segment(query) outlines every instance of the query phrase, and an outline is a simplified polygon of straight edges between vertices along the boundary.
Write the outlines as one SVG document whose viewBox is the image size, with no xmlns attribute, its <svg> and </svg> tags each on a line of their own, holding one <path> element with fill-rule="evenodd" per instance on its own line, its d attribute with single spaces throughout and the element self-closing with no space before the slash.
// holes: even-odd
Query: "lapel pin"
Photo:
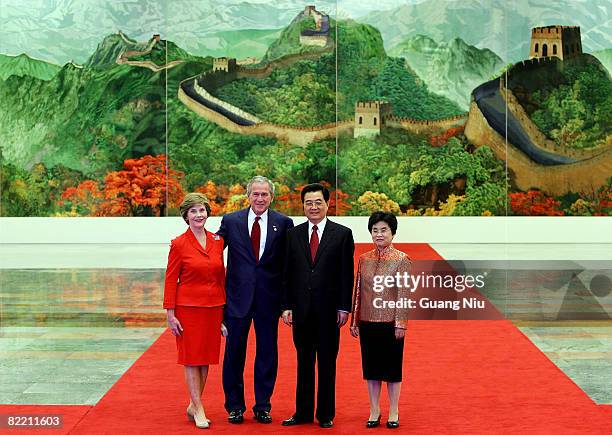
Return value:
<svg viewBox="0 0 612 435">
<path fill-rule="evenodd" d="M 220 237 L 218 235 L 214 234 L 212 236 L 214 240 L 218 241 L 219 239 L 220 241 Z"/>
<path fill-rule="evenodd" d="M 277 231 L 277 226 L 275 225 L 273 225 L 273 231 L 277 232 L 275 231 Z"/>
</svg>

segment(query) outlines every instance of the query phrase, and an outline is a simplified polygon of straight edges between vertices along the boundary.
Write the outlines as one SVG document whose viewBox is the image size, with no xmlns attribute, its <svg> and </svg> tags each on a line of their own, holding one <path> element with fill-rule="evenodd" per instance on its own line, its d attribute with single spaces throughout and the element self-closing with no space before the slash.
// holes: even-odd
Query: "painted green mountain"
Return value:
<svg viewBox="0 0 612 435">
<path fill-rule="evenodd" d="M 37 78 L 43 80 L 50 80 L 61 68 L 60 66 L 40 60 L 34 59 L 24 53 L 17 56 L 11 56 L 0 54 L 0 80 L 5 80 L 12 75 L 21 77 L 26 76 Z"/>
<path fill-rule="evenodd" d="M 338 24 L 337 36 L 338 40 L 338 115 L 340 119 L 348 119 L 354 115 L 354 106 L 356 101 L 384 100 L 392 103 L 393 113 L 398 116 L 422 119 L 438 119 L 462 113 L 463 111 L 457 104 L 443 96 L 434 94 L 415 72 L 406 67 L 402 59 L 390 57 L 386 54 L 380 30 L 372 26 L 351 20 L 340 20 Z"/>
<path fill-rule="evenodd" d="M 166 121 L 166 71 L 155 73 L 148 69 L 109 62 L 121 46 L 122 39 L 117 35 L 112 35 L 104 39 L 83 69 L 68 63 L 49 81 L 24 77 L 12 76 L 0 83 L 0 135 L 4 160 L 22 168 L 28 169 L 38 162 L 50 167 L 60 165 L 91 175 L 106 173 L 109 169 L 119 167 L 124 159 L 149 154 L 157 154 L 165 151 Z M 178 81 L 210 68 L 213 60 L 208 59 L 190 60 L 175 67 L 169 77 L 174 77 L 176 82 L 168 84 L 168 90 L 176 96 Z"/>
<path fill-rule="evenodd" d="M 79 69 L 68 63 L 53 79 L 46 81 L 12 76 L 0 85 L 0 135 L 2 139 L 3 155 L 7 161 L 23 168 L 30 168 L 38 162 L 50 167 L 60 164 L 87 174 L 102 173 L 121 162 L 124 158 L 136 155 L 153 154 L 164 151 L 164 77 L 144 68 L 135 68 L 124 65 L 101 71 L 90 68 Z"/>
<path fill-rule="evenodd" d="M 219 57 L 223 56 L 241 59 L 252 57 L 259 59 L 263 57 L 271 44 L 280 37 L 281 29 L 247 29 L 243 30 L 236 30 L 216 32 L 209 35 L 203 36 L 197 39 L 197 46 L 193 52 L 202 53 L 210 56 Z"/>
<path fill-rule="evenodd" d="M 152 38 L 145 42 L 139 42 L 133 41 L 124 35 L 114 34 L 104 38 L 86 64 L 87 67 L 99 70 L 114 67 L 119 56 L 124 52 L 133 52 L 144 51 L 152 45 L 151 51 L 145 54 L 129 56 L 129 60 L 136 61 L 150 61 L 159 66 L 176 60 L 191 61 L 203 61 L 204 57 L 194 56 L 192 55 L 171 41 L 162 40 L 154 44 L 154 39 Z"/>
<path fill-rule="evenodd" d="M 303 60 L 281 69 L 277 69 L 266 79 L 239 79 L 215 91 L 218 97 L 267 121 L 276 123 L 303 127 L 319 125 L 335 121 L 337 115 L 340 120 L 353 118 L 355 102 L 382 99 L 392 102 L 393 113 L 399 116 L 423 119 L 436 119 L 459 114 L 464 112 L 457 104 L 443 96 L 432 93 L 419 77 L 411 70 L 406 68 L 402 59 L 387 57 L 379 31 L 372 26 L 349 20 L 341 20 L 336 23 L 338 40 L 342 41 L 337 50 L 337 78 L 336 73 L 336 57 L 334 53 L 323 54 L 318 60 Z M 295 54 L 298 49 L 287 50 L 283 54 Z M 290 32 L 282 32 L 286 36 Z"/>
<path fill-rule="evenodd" d="M 464 42 L 461 38 L 455 38 L 447 42 L 437 42 L 428 36 L 418 35 L 407 39 L 388 50 L 394 56 L 405 58 L 407 64 L 419 77 L 423 78 L 431 91 L 444 96 L 455 102 L 465 109 L 469 108 L 470 96 L 473 89 L 488 80 L 504 66 L 502 59 L 490 50 L 477 48 Z"/>
<path fill-rule="evenodd" d="M 370 25 L 349 19 L 337 21 L 338 52 L 339 62 L 349 61 L 354 62 L 361 60 L 365 61 L 370 60 L 382 60 L 386 58 L 387 54 L 384 47 L 381 32 L 376 28 Z M 331 33 L 335 38 L 335 29 L 332 27 Z"/>
<path fill-rule="evenodd" d="M 118 34 L 113 34 L 105 37 L 101 43 L 99 43 L 94 53 L 89 58 L 85 65 L 87 68 L 101 69 L 105 69 L 114 67 L 119 56 L 124 51 L 129 50 L 142 51 L 147 47 L 147 43 L 139 43 L 123 37 Z"/>
<path fill-rule="evenodd" d="M 380 29 L 384 37 L 386 47 L 393 47 L 407 38 L 417 35 L 426 35 L 438 41 L 448 41 L 455 37 L 460 37 L 468 44 L 492 50 L 508 62 L 529 58 L 531 27 L 553 25 L 577 25 L 581 27 L 582 47 L 587 52 L 609 48 L 611 44 L 612 26 L 609 16 L 610 4 L 609 0 L 590 0 L 586 1 L 558 0 L 552 2 L 537 0 L 508 1 L 504 0 L 425 0 L 417 3 L 407 2 L 396 8 L 389 10 L 371 12 L 359 19 Z"/>
<path fill-rule="evenodd" d="M 306 17 L 301 13 L 295 17 L 287 27 L 282 30 L 278 38 L 271 43 L 262 60 L 262 63 L 277 59 L 286 55 L 303 53 L 318 52 L 322 51 L 323 47 L 302 45 L 299 40 L 301 32 L 307 29 L 315 29 L 316 27 L 314 19 L 310 17 Z"/>
<path fill-rule="evenodd" d="M 175 44 L 173 41 L 161 40 L 155 44 L 149 53 L 137 56 L 130 57 L 129 60 L 140 61 L 150 61 L 159 66 L 161 66 L 167 63 L 178 60 L 187 61 L 191 60 L 196 61 L 202 61 L 205 59 L 198 56 L 194 56 L 189 53 Z M 148 42 L 151 43 L 152 39 Z"/>
<path fill-rule="evenodd" d="M 334 43 L 337 36 L 338 42 L 337 51 L 339 58 L 378 59 L 384 59 L 386 55 L 380 31 L 371 25 L 365 24 L 349 19 L 336 21 L 330 17 L 330 27 L 329 31 L 330 43 Z M 280 33 L 279 38 L 272 42 L 264 57 L 264 61 L 273 60 L 288 55 L 323 51 L 324 47 L 301 45 L 299 38 L 300 34 L 303 30 L 316 28 L 313 19 L 300 14 Z"/>
<path fill-rule="evenodd" d="M 215 35 L 222 31 L 230 32 L 240 29 L 279 29 L 287 25 L 296 14 L 303 9 L 306 3 L 293 0 L 265 0 L 245 1 L 241 0 L 155 1 L 127 1 L 72 0 L 33 1 L 1 0 L 0 7 L 1 51 L 7 53 L 19 53 L 26 51 L 29 55 L 62 65 L 71 59 L 80 64 L 84 63 L 106 35 L 118 28 L 140 40 L 147 39 L 155 32 L 160 32 L 165 39 L 172 40 L 191 53 L 204 56 L 230 54 L 210 51 L 223 47 L 223 37 L 217 39 Z M 335 10 L 335 2 L 325 0 L 328 9 Z M 263 55 L 269 44 L 267 42 L 258 57 Z"/>
<path fill-rule="evenodd" d="M 610 75 L 612 75 L 612 48 L 602 50 L 592 53 L 602 64 L 607 70 Z"/>
</svg>

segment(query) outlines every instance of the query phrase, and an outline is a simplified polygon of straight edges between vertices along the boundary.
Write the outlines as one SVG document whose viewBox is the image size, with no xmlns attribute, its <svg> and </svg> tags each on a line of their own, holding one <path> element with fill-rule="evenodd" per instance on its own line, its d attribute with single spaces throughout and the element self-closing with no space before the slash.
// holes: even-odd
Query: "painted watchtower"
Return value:
<svg viewBox="0 0 612 435">
<path fill-rule="evenodd" d="M 537 27 L 533 28 L 531 33 L 530 58 L 535 58 L 555 56 L 562 60 L 582 53 L 580 26 L 570 26 L 552 25 L 554 26 Z"/>
<path fill-rule="evenodd" d="M 391 114 L 391 104 L 384 101 L 369 101 L 367 102 L 356 102 L 355 107 L 355 114 L 354 137 L 356 138 L 362 136 L 372 137 L 380 134 L 381 128 L 385 123 L 385 117 Z"/>
<path fill-rule="evenodd" d="M 220 57 L 213 59 L 213 71 L 219 71 L 232 72 L 236 70 L 237 63 L 235 58 Z"/>
</svg>

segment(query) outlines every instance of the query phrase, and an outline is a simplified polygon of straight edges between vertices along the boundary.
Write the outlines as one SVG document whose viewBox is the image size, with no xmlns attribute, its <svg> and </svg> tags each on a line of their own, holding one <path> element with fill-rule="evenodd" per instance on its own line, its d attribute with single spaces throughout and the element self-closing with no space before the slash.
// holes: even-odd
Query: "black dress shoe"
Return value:
<svg viewBox="0 0 612 435">
<path fill-rule="evenodd" d="M 379 413 L 379 416 L 377 420 L 368 420 L 366 424 L 366 428 L 374 428 L 380 426 L 381 416 Z"/>
<path fill-rule="evenodd" d="M 272 423 L 272 418 L 269 412 L 267 411 L 255 411 L 255 413 L 254 418 L 260 423 L 267 424 Z"/>
<path fill-rule="evenodd" d="M 387 428 L 392 429 L 397 429 L 399 426 L 399 417 L 398 420 L 394 421 L 387 421 L 386 426 Z"/>
<path fill-rule="evenodd" d="M 331 421 L 321 421 L 319 422 L 319 426 L 322 428 L 329 428 L 333 427 L 333 421 L 329 420 Z"/>
<path fill-rule="evenodd" d="M 242 423 L 244 419 L 242 410 L 234 410 L 232 411 L 231 411 L 228 418 L 228 422 L 233 424 L 237 424 Z"/>
<path fill-rule="evenodd" d="M 284 426 L 292 426 L 302 424 L 311 423 L 311 421 L 307 421 L 299 419 L 294 416 L 290 418 L 282 421 L 281 425 Z"/>
</svg>

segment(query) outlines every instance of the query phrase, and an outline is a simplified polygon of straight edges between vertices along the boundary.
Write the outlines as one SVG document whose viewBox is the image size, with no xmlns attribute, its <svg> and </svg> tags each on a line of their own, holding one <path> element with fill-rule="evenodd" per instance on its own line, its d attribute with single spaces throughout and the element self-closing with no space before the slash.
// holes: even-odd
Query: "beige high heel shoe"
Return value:
<svg viewBox="0 0 612 435">
<path fill-rule="evenodd" d="M 210 424 L 208 419 L 199 417 L 198 414 L 194 414 L 194 420 L 196 428 L 205 429 L 209 428 Z"/>
<path fill-rule="evenodd" d="M 195 420 L 195 416 L 194 418 L 195 412 L 195 411 L 191 403 L 188 405 L 186 412 L 188 420 L 194 422 Z M 211 422 L 211 420 L 210 419 L 205 419 L 209 426 Z"/>
</svg>

